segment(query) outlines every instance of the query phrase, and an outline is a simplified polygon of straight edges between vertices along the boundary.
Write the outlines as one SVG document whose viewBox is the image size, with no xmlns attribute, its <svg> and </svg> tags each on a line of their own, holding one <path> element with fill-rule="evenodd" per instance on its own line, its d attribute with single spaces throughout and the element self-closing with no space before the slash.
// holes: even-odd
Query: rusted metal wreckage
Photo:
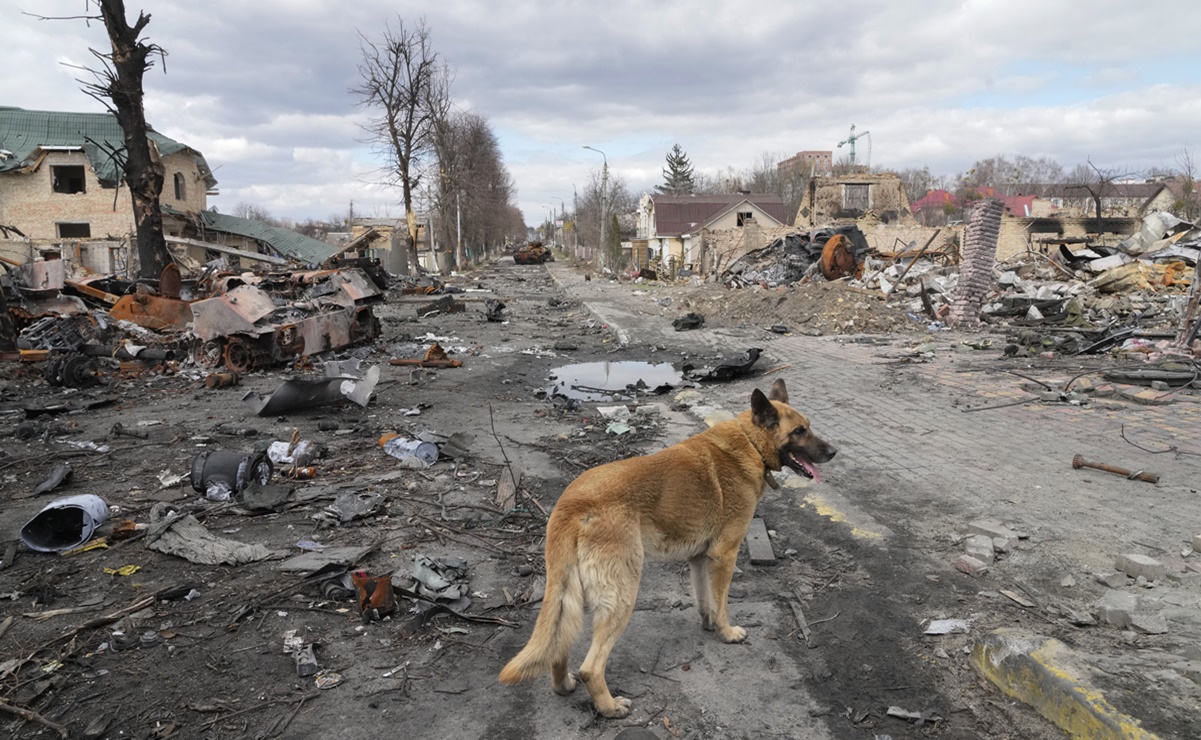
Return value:
<svg viewBox="0 0 1201 740">
<path fill-rule="evenodd" d="M 383 300 L 383 293 L 361 268 L 260 275 L 252 279 L 240 276 L 225 278 L 214 296 L 191 303 L 193 344 L 192 356 L 198 365 L 209 368 L 224 366 L 235 372 L 247 372 L 263 366 L 292 361 L 300 357 L 371 340 L 380 334 L 380 324 L 372 309 L 373 304 Z"/>
<path fill-rule="evenodd" d="M 48 377 L 67 385 L 93 381 L 101 375 L 95 361 L 66 363 L 63 354 L 131 361 L 171 361 L 181 350 L 206 369 L 224 368 L 241 373 L 377 338 L 381 327 L 371 307 L 384 299 L 386 274 L 359 266 L 288 272 L 239 273 L 218 270 L 186 283 L 175 265 L 169 265 L 155 287 L 110 276 L 91 276 L 77 280 L 66 279 L 62 261 L 46 260 L 15 266 L 8 295 L 10 310 L 19 327 L 18 344 L 23 360 L 56 359 L 47 368 Z M 118 336 L 133 333 L 135 345 Z"/>
</svg>

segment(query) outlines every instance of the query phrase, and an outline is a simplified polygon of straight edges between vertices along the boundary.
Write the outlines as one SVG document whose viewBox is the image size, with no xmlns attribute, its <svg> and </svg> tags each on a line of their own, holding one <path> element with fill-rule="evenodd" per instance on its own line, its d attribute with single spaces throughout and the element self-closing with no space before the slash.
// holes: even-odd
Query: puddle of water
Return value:
<svg viewBox="0 0 1201 740">
<path fill-rule="evenodd" d="M 655 363 L 632 361 L 583 363 L 565 366 L 552 371 L 547 392 L 548 396 L 559 395 L 572 399 L 592 402 L 629 400 L 641 395 L 665 392 L 679 385 L 683 379 L 682 373 L 670 363 Z"/>
</svg>

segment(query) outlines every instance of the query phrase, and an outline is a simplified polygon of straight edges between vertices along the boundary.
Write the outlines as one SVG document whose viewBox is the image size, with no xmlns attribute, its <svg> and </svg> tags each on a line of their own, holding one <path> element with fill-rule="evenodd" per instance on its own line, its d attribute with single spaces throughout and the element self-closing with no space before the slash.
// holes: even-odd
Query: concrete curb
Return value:
<svg viewBox="0 0 1201 740">
<path fill-rule="evenodd" d="M 976 639 L 969 659 L 977 672 L 1001 689 L 1004 693 L 1029 705 L 1074 738 L 1087 738 L 1091 740 L 1158 740 L 1157 736 L 1142 729 L 1137 720 L 1121 713 L 1107 702 L 1100 690 L 1090 685 L 1086 679 L 1089 669 L 1083 659 L 1063 642 L 1017 629 L 995 630 Z"/>
</svg>

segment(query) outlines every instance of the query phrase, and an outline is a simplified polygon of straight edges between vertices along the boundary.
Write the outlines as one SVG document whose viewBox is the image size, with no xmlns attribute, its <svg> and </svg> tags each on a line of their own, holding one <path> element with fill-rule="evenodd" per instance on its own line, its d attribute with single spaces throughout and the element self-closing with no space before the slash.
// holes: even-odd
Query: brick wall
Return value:
<svg viewBox="0 0 1201 740">
<path fill-rule="evenodd" d="M 57 223 L 85 223 L 89 225 L 91 240 L 128 238 L 134 230 L 131 196 L 124 186 L 118 189 L 102 187 L 82 152 L 49 152 L 35 171 L 0 173 L 0 223 L 17 227 L 29 238 L 41 242 L 59 241 Z M 206 184 L 200 176 L 194 156 L 184 151 L 162 158 L 166 176 L 161 202 L 179 210 L 198 211 L 207 207 Z M 52 188 L 52 168 L 59 165 L 82 165 L 84 169 L 84 193 L 57 193 Z M 182 175 L 185 198 L 181 200 L 175 197 L 175 173 Z"/>
</svg>

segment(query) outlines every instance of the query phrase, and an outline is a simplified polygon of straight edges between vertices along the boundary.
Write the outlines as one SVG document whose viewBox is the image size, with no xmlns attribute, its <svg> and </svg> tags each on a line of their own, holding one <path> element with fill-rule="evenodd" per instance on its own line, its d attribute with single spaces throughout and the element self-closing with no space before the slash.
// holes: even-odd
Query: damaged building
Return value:
<svg viewBox="0 0 1201 740">
<path fill-rule="evenodd" d="M 207 197 L 216 193 L 212 172 L 200 151 L 150 130 L 151 147 L 164 170 L 166 187 L 161 200 L 165 237 L 173 262 L 154 285 L 135 283 L 133 207 L 119 171 L 124 134 L 112 115 L 66 113 L 0 108 L 0 262 L 8 269 L 3 288 L 19 334 L 16 343 L 23 359 L 49 359 L 48 378 L 88 380 L 88 373 L 61 373 L 64 353 L 106 358 L 132 338 L 141 350 L 157 344 L 153 360 L 169 360 L 184 348 L 198 365 L 244 372 L 373 339 L 380 331 L 371 305 L 383 299 L 388 275 L 364 254 L 379 233 L 375 231 L 336 247 L 271 223 L 222 214 L 208 207 Z M 143 355 L 127 351 L 129 361 Z"/>
<path fill-rule="evenodd" d="M 123 147 L 123 133 L 113 114 L 50 112 L 0 106 L 0 223 L 8 229 L 0 240 L 0 255 L 19 262 L 35 259 L 50 251 L 67 262 L 71 269 L 77 266 L 96 273 L 128 272 L 131 237 L 135 230 L 131 197 L 122 180 L 119 158 Z M 206 160 L 198 150 L 150 129 L 148 135 L 164 171 L 163 204 L 180 213 L 205 211 L 217 183 Z M 186 225 L 180 217 L 164 214 L 165 233 L 181 236 Z"/>
<path fill-rule="evenodd" d="M 640 199 L 637 215 L 637 235 L 631 244 L 634 263 L 640 266 L 658 263 L 669 269 L 681 269 L 704 274 L 721 270 L 747 252 L 782 236 L 790 230 L 786 225 L 785 204 L 779 195 L 746 193 L 673 196 L 647 193 Z"/>
</svg>

